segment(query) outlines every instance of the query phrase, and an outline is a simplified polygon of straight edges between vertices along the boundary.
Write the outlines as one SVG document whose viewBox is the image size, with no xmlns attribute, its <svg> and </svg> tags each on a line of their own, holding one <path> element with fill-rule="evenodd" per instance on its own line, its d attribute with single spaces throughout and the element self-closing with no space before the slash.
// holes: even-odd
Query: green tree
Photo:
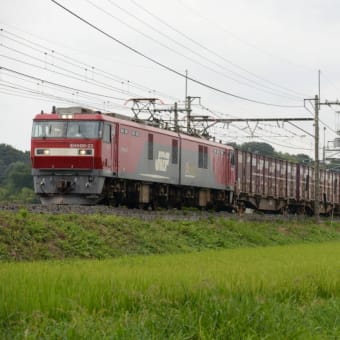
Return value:
<svg viewBox="0 0 340 340">
<path fill-rule="evenodd" d="M 266 156 L 274 157 L 276 153 L 275 152 L 274 148 L 269 144 L 261 142 L 246 142 L 241 145 L 241 150 L 251 152 L 260 154 Z"/>
<path fill-rule="evenodd" d="M 33 181 L 31 173 L 31 169 L 29 165 L 19 161 L 16 162 L 11 164 L 7 170 L 6 179 L 6 185 L 10 192 L 17 193 L 24 187 L 33 189 Z"/>
<path fill-rule="evenodd" d="M 8 197 L 8 201 L 22 203 L 38 203 L 39 201 L 38 197 L 35 195 L 34 190 L 26 187 L 22 188 L 21 189 L 19 192 Z"/>
<path fill-rule="evenodd" d="M 28 151 L 24 152 L 16 149 L 9 145 L 4 144 L 0 144 L 0 201 L 34 202 L 35 198 L 35 195 L 33 191 L 33 180 L 31 174 L 31 168 L 30 155 Z"/>
<path fill-rule="evenodd" d="M 8 200 L 9 194 L 9 193 L 8 189 L 4 188 L 5 187 L 0 187 L 0 202 L 4 202 Z"/>
<path fill-rule="evenodd" d="M 297 162 L 302 163 L 308 164 L 313 162 L 312 158 L 305 154 L 298 154 L 294 157 L 296 157 Z"/>
<path fill-rule="evenodd" d="M 226 144 L 236 149 L 240 149 L 242 147 L 235 142 L 230 142 Z"/>
</svg>

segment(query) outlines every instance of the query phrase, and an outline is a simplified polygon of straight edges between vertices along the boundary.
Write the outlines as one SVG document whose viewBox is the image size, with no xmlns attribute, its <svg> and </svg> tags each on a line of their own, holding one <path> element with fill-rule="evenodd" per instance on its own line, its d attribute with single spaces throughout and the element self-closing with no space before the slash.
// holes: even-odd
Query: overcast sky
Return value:
<svg viewBox="0 0 340 340">
<path fill-rule="evenodd" d="M 335 0 L 284 1 L 254 0 L 223 1 L 183 0 L 160 1 L 152 0 L 57 0 L 63 5 L 107 34 L 103 34 L 86 24 L 49 0 L 1 0 L 0 9 L 0 105 L 1 112 L 0 141 L 25 151 L 29 149 L 32 118 L 41 110 L 50 112 L 52 105 L 62 107 L 79 105 L 131 115 L 129 97 L 155 97 L 161 99 L 166 109 L 176 101 L 183 105 L 185 93 L 185 80 L 183 76 L 188 69 L 188 76 L 207 86 L 188 80 L 188 95 L 201 97 L 201 105 L 195 104 L 193 113 L 227 118 L 292 117 L 312 117 L 312 113 L 303 108 L 305 98 L 313 98 L 318 92 L 318 70 L 321 69 L 321 99 L 333 101 L 340 97 L 339 65 L 340 50 L 337 46 L 340 33 L 340 2 Z M 271 142 L 275 149 L 293 153 L 313 154 L 313 140 L 306 132 L 312 132 L 312 123 L 297 123 L 304 131 L 286 124 L 281 128 L 274 122 L 259 125 L 257 129 L 250 125 L 254 138 L 245 124 L 235 124 L 216 127 L 211 131 L 225 141 L 260 141 Z M 323 108 L 320 119 L 327 124 L 326 140 L 334 140 L 336 131 L 340 128 L 336 112 L 340 107 Z M 323 125 L 321 125 L 321 140 L 323 144 Z"/>
</svg>

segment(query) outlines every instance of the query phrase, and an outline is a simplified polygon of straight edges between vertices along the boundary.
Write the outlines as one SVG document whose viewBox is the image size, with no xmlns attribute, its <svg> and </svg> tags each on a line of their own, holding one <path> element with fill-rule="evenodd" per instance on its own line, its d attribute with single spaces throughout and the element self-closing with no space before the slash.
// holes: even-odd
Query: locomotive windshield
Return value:
<svg viewBox="0 0 340 340">
<path fill-rule="evenodd" d="M 102 123 L 98 121 L 62 121 L 35 121 L 33 124 L 32 137 L 37 138 L 101 138 Z"/>
</svg>

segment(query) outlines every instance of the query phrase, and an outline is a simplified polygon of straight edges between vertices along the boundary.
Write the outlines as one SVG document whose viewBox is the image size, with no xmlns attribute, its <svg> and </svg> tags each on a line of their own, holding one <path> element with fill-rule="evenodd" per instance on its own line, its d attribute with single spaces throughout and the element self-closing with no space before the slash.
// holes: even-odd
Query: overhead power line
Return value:
<svg viewBox="0 0 340 340">
<path fill-rule="evenodd" d="M 98 81 L 94 81 L 90 79 L 84 79 L 80 74 L 64 68 L 54 65 L 51 63 L 45 62 L 46 65 L 49 65 L 55 68 L 64 70 L 70 74 L 55 71 L 57 70 L 48 69 L 48 71 L 53 73 L 59 75 L 72 79 L 87 83 L 104 89 L 120 93 L 125 95 L 140 96 L 129 91 L 126 91 Z M 40 66 L 32 63 L 26 62 L 20 59 L 15 58 L 0 54 L 0 57 L 8 59 L 12 61 L 33 67 L 41 69 L 47 71 L 46 67 Z M 33 59 L 43 62 L 41 59 L 34 57 L 28 55 L 17 51 L 17 53 L 25 55 Z M 121 100 L 127 100 L 122 98 L 115 98 Z"/>
<path fill-rule="evenodd" d="M 292 65 L 296 66 L 300 68 L 304 68 L 309 71 L 315 71 L 315 69 L 305 64 L 301 64 L 281 56 L 282 55 L 275 54 L 270 50 L 261 47 L 237 35 L 233 32 L 228 29 L 224 26 L 223 26 L 221 22 L 207 17 L 197 10 L 197 6 L 189 6 L 188 3 L 180 0 L 176 1 L 182 5 L 190 14 L 194 14 L 199 17 L 205 21 L 210 25 L 214 25 L 216 27 L 220 30 L 230 35 L 236 40 L 249 47 L 255 50 L 272 58 L 278 59 Z"/>
<path fill-rule="evenodd" d="M 285 142 L 285 145 L 266 140 L 264 136 L 252 136 L 247 133 L 248 134 L 245 136 L 240 136 L 237 138 L 242 139 L 247 138 L 251 138 L 264 141 L 264 142 L 287 148 L 296 150 L 307 151 L 311 151 L 312 149 L 311 148 L 307 148 L 296 146 L 294 146 L 290 144 Z M 239 116 L 231 115 L 215 110 L 213 110 L 201 104 L 198 105 L 202 107 L 202 109 L 203 109 L 214 115 L 217 119 L 221 119 L 230 120 L 239 118 Z M 232 123 L 231 123 L 227 126 L 235 128 L 239 131 L 243 133 L 246 133 L 246 132 L 245 128 L 242 128 Z M 282 125 L 280 128 L 292 134 L 291 138 L 297 137 L 301 137 L 302 136 L 298 136 L 293 132 L 288 129 Z M 307 135 L 311 136 L 311 134 L 307 131 L 303 129 L 290 122 L 286 122 L 288 123 L 302 131 Z M 268 132 L 272 132 L 272 129 L 268 130 L 262 129 L 261 130 Z M 283 138 L 283 136 L 280 137 Z M 313 119 L 308 119 L 311 120 Z M 272 128 L 274 127 L 273 125 Z"/>
<path fill-rule="evenodd" d="M 34 41 L 25 38 L 19 35 L 1 28 L 0 31 L 3 37 L 8 40 L 25 47 L 45 56 L 45 58 L 49 56 L 53 61 L 52 67 L 60 68 L 54 63 L 58 60 L 61 62 L 69 65 L 79 69 L 91 72 L 91 75 L 97 75 L 99 76 L 123 85 L 127 85 L 129 87 L 135 88 L 144 92 L 151 93 L 158 95 L 164 98 L 168 98 L 175 101 L 180 100 L 168 94 L 148 87 L 137 83 L 133 81 L 128 80 L 102 69 L 94 65 L 90 65 L 82 61 L 66 55 L 60 52 L 55 49 L 52 49 Z M 0 46 L 7 48 L 4 44 L 0 44 Z M 137 95 L 130 93 L 133 97 Z M 43 64 L 47 64 L 46 59 Z M 87 80 L 96 81 L 93 79 L 89 79 Z M 33 58 L 29 54 L 28 57 Z M 122 93 L 122 90 L 117 91 Z M 107 85 L 111 87 L 113 85 Z M 19 53 L 18 51 L 15 52 Z"/>
<path fill-rule="evenodd" d="M 303 99 L 299 93 L 298 97 L 295 92 L 293 97 L 292 93 L 287 93 L 287 89 L 281 90 L 277 88 L 281 86 L 274 85 L 277 87 L 265 85 L 257 81 L 245 76 L 233 70 L 227 68 L 223 65 L 188 47 L 188 45 L 181 42 L 153 26 L 136 15 L 132 14 L 127 10 L 110 0 L 108 0 L 111 5 L 114 6 L 137 21 L 169 40 L 183 49 L 223 70 L 228 72 L 241 79 L 242 81 L 238 79 L 210 67 L 180 52 L 176 49 L 171 48 L 166 44 L 146 34 L 126 23 L 127 22 L 118 17 L 113 15 L 101 7 L 95 4 L 90 0 L 85 0 L 91 5 L 112 18 L 118 21 L 140 34 L 144 36 L 165 48 L 219 75 L 242 85 L 247 86 L 272 95 L 297 101 Z M 209 49 L 203 48 L 221 59 L 228 60 L 212 52 Z M 185 39 L 193 40 L 184 35 Z M 230 64 L 234 65 L 231 61 L 226 61 Z M 254 78 L 254 73 L 246 72 L 251 74 Z M 197 42 L 196 45 L 203 46 Z M 259 78 L 256 75 L 255 78 Z M 245 72 L 240 66 L 240 68 Z M 290 92 L 294 91 L 288 90 Z M 261 79 L 262 83 L 263 79 Z"/>
<path fill-rule="evenodd" d="M 56 101 L 66 103 L 70 103 L 80 105 L 84 105 L 91 108 L 98 110 L 103 110 L 103 107 L 99 107 L 97 103 L 81 100 L 76 100 L 76 98 L 69 98 L 58 96 L 54 94 L 44 92 L 42 93 L 38 91 L 34 91 L 30 89 L 24 87 L 20 87 L 3 84 L 0 81 L 0 87 L 1 93 L 8 94 L 6 95 L 11 95 L 22 98 L 43 100 L 49 102 L 53 101 L 54 102 Z M 4 89 L 1 88 L 6 88 Z"/>
<path fill-rule="evenodd" d="M 161 23 L 189 41 L 199 47 L 206 51 L 231 65 L 236 68 L 250 75 L 255 78 L 272 85 L 276 87 L 292 93 L 296 96 L 301 97 L 307 95 L 299 93 L 298 92 L 266 79 L 265 78 L 254 73 L 221 55 L 205 45 L 195 40 L 180 30 L 171 25 L 163 19 L 158 16 L 138 3 L 134 0 L 130 0 L 134 5 Z M 107 0 L 112 4 L 112 0 Z M 122 8 L 116 4 L 113 5 Z M 239 74 L 236 71 L 235 74 Z M 249 78 L 244 78 L 247 79 Z"/>
<path fill-rule="evenodd" d="M 119 98 L 94 92 L 83 90 L 53 82 L 37 77 L 11 69 L 6 67 L 0 66 L 0 70 L 3 70 L 9 72 L 26 77 L 32 79 L 36 80 L 42 83 L 45 83 L 64 88 L 74 91 L 76 91 L 88 94 L 117 100 L 126 101 L 126 98 Z"/>
<path fill-rule="evenodd" d="M 24 86 L 20 84 L 13 82 L 2 80 L 0 80 L 0 86 L 5 87 L 12 90 L 21 91 L 37 97 L 45 97 L 49 98 L 52 96 L 57 96 L 56 91 L 57 91 L 55 86 L 52 86 L 45 83 L 40 84 L 38 83 L 34 83 L 34 80 L 26 79 L 29 82 L 34 85 L 36 85 L 35 88 L 31 87 Z M 100 99 L 97 97 L 86 94 L 76 91 L 76 92 L 61 88 L 57 88 L 60 93 L 61 91 L 63 98 L 60 94 L 57 98 L 59 99 L 62 98 L 68 101 L 72 100 L 73 101 L 75 100 L 82 101 L 83 105 L 91 105 L 92 107 L 100 105 L 104 106 L 127 108 L 122 104 L 117 104 L 111 101 L 107 100 Z M 11 75 L 15 78 L 25 80 L 19 77 Z M 48 94 L 47 89 L 54 91 Z M 71 97 L 65 97 L 65 95 Z"/>
<path fill-rule="evenodd" d="M 128 49 L 133 52 L 159 66 L 164 69 L 177 75 L 183 78 L 185 78 L 197 84 L 214 91 L 234 98 L 246 101 L 269 106 L 279 107 L 292 108 L 302 107 L 304 106 L 288 105 L 284 105 L 266 102 L 245 97 L 223 90 L 208 84 L 202 81 L 195 79 L 184 74 L 171 67 L 166 65 L 155 59 L 150 57 L 120 40 L 111 35 L 77 14 L 73 11 L 64 6 L 55 0 L 50 0 L 55 4 L 67 12 L 81 21 L 99 32 L 112 40 Z"/>
</svg>

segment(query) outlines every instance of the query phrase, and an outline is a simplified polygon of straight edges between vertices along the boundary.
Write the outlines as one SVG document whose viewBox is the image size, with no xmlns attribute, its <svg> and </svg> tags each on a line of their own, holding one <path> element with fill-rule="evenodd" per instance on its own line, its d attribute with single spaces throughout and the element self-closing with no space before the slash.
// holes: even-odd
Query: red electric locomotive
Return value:
<svg viewBox="0 0 340 340">
<path fill-rule="evenodd" d="M 42 203 L 71 204 L 94 204 L 100 202 L 118 205 L 122 204 L 135 207 L 178 206 L 214 207 L 223 209 L 246 208 L 268 211 L 288 211 L 296 213 L 314 212 L 314 171 L 313 167 L 236 150 L 229 146 L 184 134 L 148 125 L 117 114 L 105 114 L 77 107 L 55 109 L 51 114 L 40 113 L 34 118 L 32 136 L 31 153 L 35 192 L 40 196 Z M 320 172 L 320 199 L 322 213 L 340 213 L 340 174 L 323 169 Z"/>
<path fill-rule="evenodd" d="M 235 177 L 235 160 L 234 151 L 231 147 L 137 122 L 117 114 L 105 114 L 77 107 L 55 109 L 51 114 L 40 113 L 34 118 L 32 134 L 31 153 L 35 192 L 40 196 L 42 203 L 71 204 L 93 204 L 103 201 L 113 204 L 125 204 L 129 206 L 176 206 L 187 205 L 203 207 L 212 206 L 224 208 L 232 208 Z"/>
</svg>

